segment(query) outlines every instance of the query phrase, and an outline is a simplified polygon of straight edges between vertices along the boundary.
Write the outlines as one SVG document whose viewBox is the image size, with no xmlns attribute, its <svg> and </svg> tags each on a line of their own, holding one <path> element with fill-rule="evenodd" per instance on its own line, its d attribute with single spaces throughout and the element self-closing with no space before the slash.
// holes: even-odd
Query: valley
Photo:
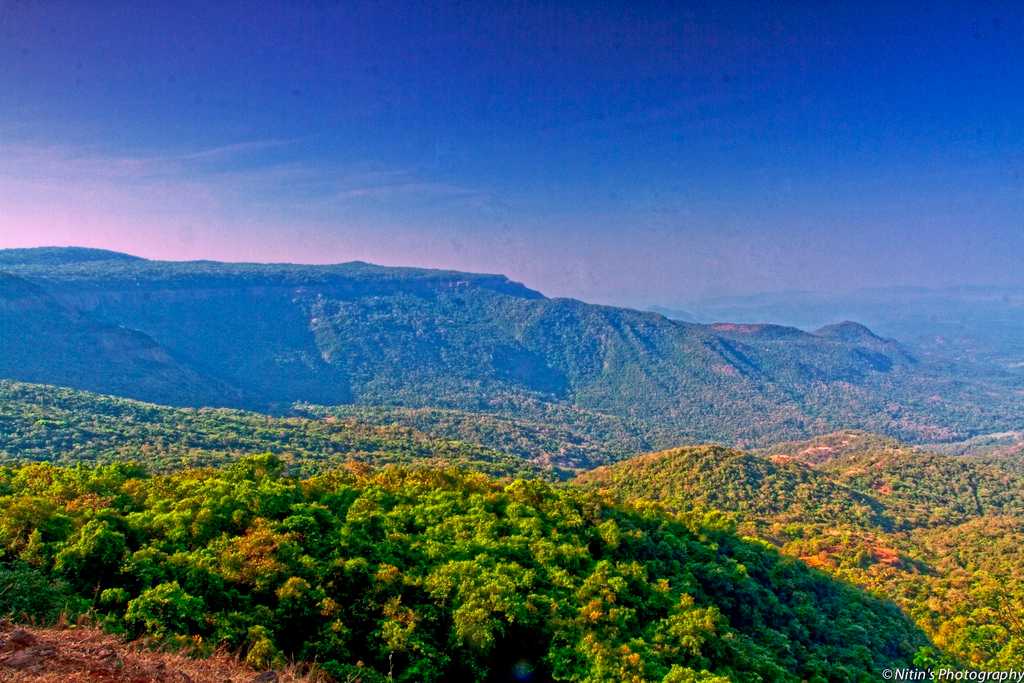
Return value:
<svg viewBox="0 0 1024 683">
<path fill-rule="evenodd" d="M 522 680 L 872 680 L 883 667 L 941 666 L 994 670 L 1024 666 L 1024 556 L 1024 482 L 1020 456 L 1021 390 L 1002 374 L 969 374 L 851 321 L 804 331 L 770 324 L 674 322 L 660 315 L 550 298 L 499 276 L 347 264 L 319 267 L 149 261 L 107 252 L 51 249 L 0 252 L 0 613 L 45 624 L 82 618 L 125 639 L 151 641 L 200 658 L 226 648 L 260 671 L 295 662 L 294 675 L 365 681 Z"/>
<path fill-rule="evenodd" d="M 1024 681 L 1024 93 L 1024 3 L 502 2 L 0 0 L 0 683 L 830 683 Z"/>
</svg>

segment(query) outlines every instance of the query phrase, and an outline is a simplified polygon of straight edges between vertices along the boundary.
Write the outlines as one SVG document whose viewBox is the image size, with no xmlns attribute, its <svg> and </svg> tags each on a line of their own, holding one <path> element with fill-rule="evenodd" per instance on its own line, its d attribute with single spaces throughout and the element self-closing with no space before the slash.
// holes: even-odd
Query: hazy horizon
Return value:
<svg viewBox="0 0 1024 683">
<path fill-rule="evenodd" d="M 0 99 L 0 248 L 64 244 L 111 249 L 158 259 L 330 263 L 351 261 L 500 273 L 547 294 L 633 307 L 678 305 L 711 297 L 790 291 L 841 292 L 874 287 L 1021 286 L 1020 253 L 1024 253 L 1024 100 L 1013 86 L 1024 78 L 1023 14 L 1018 9 L 955 3 L 939 6 L 787 8 L 615 4 L 584 8 L 519 5 L 423 7 L 411 3 L 284 6 L 158 4 L 143 13 L 125 5 L 2 3 L 0 15 L 0 91 L 18 95 Z"/>
<path fill-rule="evenodd" d="M 1024 285 L 1003 285 L 981 282 L 942 286 L 906 285 L 876 286 L 814 290 L 810 289 L 783 289 L 754 291 L 732 294 L 715 294 L 667 302 L 663 301 L 614 303 L 581 299 L 590 303 L 621 306 L 643 310 L 665 309 L 670 310 L 675 306 L 732 302 L 751 300 L 781 300 L 805 297 L 822 298 L 890 293 L 902 291 L 935 294 L 969 291 L 973 290 L 990 291 L 1008 290 L 1017 291 L 1024 289 Z M 27 246 L 0 246 L 0 251 L 10 249 L 96 249 L 149 260 L 184 263 L 193 262 L 209 262 L 231 264 L 314 266 L 344 265 L 348 263 L 365 263 L 376 266 L 399 268 L 448 270 L 485 275 L 501 275 L 550 297 L 581 298 L 545 292 L 527 281 L 518 280 L 504 272 L 494 271 L 476 271 L 457 268 L 444 268 L 416 263 L 394 263 L 353 259 L 342 261 L 286 261 L 264 260 L 192 258 L 162 258 L 105 247 L 91 247 L 79 244 L 38 244 Z"/>
</svg>

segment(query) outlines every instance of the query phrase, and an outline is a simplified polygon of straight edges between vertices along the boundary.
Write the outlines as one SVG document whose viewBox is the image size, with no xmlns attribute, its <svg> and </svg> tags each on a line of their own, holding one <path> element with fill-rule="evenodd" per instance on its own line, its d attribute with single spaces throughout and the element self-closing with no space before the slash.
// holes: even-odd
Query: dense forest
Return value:
<svg viewBox="0 0 1024 683">
<path fill-rule="evenodd" d="M 130 629 L 122 612 L 134 595 L 113 606 L 98 601 L 96 586 L 90 591 L 45 565 L 28 563 L 30 536 L 45 542 L 47 562 L 54 562 L 76 529 L 103 510 L 117 512 L 117 533 L 142 544 L 138 529 L 129 532 L 124 521 L 152 506 L 195 530 L 200 495 L 181 487 L 220 484 L 223 494 L 219 503 L 234 512 L 232 477 L 239 476 L 240 460 L 265 463 L 260 480 L 304 490 L 314 481 L 344 481 L 357 488 L 371 482 L 416 480 L 437 475 L 445 486 L 504 489 L 514 477 L 525 478 L 520 485 L 541 486 L 548 504 L 587 500 L 614 515 L 681 524 L 709 544 L 708 528 L 748 552 L 770 548 L 903 608 L 930 641 L 914 640 L 914 652 L 926 658 L 930 646 L 939 657 L 983 668 L 1020 665 L 1024 631 L 1013 624 L 1024 590 L 1019 543 L 1024 534 L 1024 484 L 1016 472 L 980 457 L 937 455 L 868 433 L 843 432 L 804 442 L 787 442 L 754 454 L 716 446 L 687 447 L 641 456 L 583 473 L 567 484 L 556 484 L 567 472 L 475 444 L 385 423 L 388 412 L 378 412 L 371 421 L 308 408 L 306 417 L 271 417 L 237 410 L 171 408 L 53 387 L 4 382 L 0 383 L 0 453 L 7 462 L 10 485 L 0 500 L 21 538 L 4 557 L 11 581 L 35 581 L 48 600 L 33 607 L 9 603 L 6 611 L 46 618 L 64 609 L 102 615 L 108 626 L 132 635 L 181 636 L 160 627 Z M 185 531 L 151 527 L 146 542 L 162 548 L 151 570 L 181 586 L 179 544 Z M 188 622 L 187 634 L 202 636 L 203 647 L 225 644 L 248 653 L 249 641 L 235 633 L 229 640 L 209 625 Z M 505 521 L 479 519 L 481 526 L 458 532 L 467 538 L 482 535 L 498 543 L 510 533 Z M 93 489 L 87 505 L 81 494 L 58 493 L 83 477 L 122 489 Z M 166 486 L 129 509 L 122 488 L 154 485 Z M 136 566 L 125 564 L 125 555 L 117 559 L 118 588 L 129 591 Z M 310 656 L 268 636 L 275 652 L 288 657 Z M 388 530 L 390 553 L 411 541 Z M 219 537 L 254 533 L 249 526 L 218 530 Z M 559 538 L 570 531 L 547 516 L 550 534 Z M 530 665 L 553 675 L 538 652 Z M 327 504 L 336 526 L 349 516 Z M 393 491 L 383 497 L 400 507 L 420 505 L 419 501 L 396 502 Z M 729 616 L 720 601 L 730 590 L 707 597 Z M 279 628 L 270 620 L 244 627 Z M 353 661 L 377 661 L 361 650 Z M 49 461 L 52 465 L 17 465 L 27 461 Z M 82 468 L 79 463 L 100 463 L 100 469 Z"/>
<path fill-rule="evenodd" d="M 742 532 L 769 542 L 783 553 L 899 604 L 930 637 L 944 655 L 971 667 L 995 670 L 1024 667 L 1024 561 L 1020 541 L 1024 539 L 1024 479 L 1011 470 L 987 462 L 923 452 L 873 435 L 845 432 L 801 444 L 791 443 L 770 449 L 767 458 L 716 447 L 684 448 L 643 456 L 581 474 L 577 483 L 626 501 L 655 501 L 671 510 L 685 511 L 710 507 L 732 512 Z"/>
<path fill-rule="evenodd" d="M 68 389 L 0 380 L 0 461 L 14 462 L 31 460 L 70 464 L 86 462 L 141 462 L 154 471 L 176 469 L 186 466 L 220 465 L 244 454 L 267 452 L 280 456 L 294 472 L 309 472 L 351 461 L 363 461 L 375 464 L 410 463 L 420 459 L 468 465 L 477 470 L 502 475 L 529 473 L 543 477 L 557 476 L 557 471 L 515 456 L 469 442 L 433 437 L 402 425 L 370 425 L 353 417 L 313 419 L 298 417 L 283 418 L 236 410 L 174 408 Z"/>
<path fill-rule="evenodd" d="M 335 418 L 364 425 L 393 426 L 400 425 L 435 437 L 482 445 L 531 461 L 565 469 L 585 469 L 619 460 L 634 454 L 652 450 L 652 442 L 638 424 L 600 413 L 560 404 L 524 404 L 517 415 L 474 412 L 465 410 L 426 407 L 410 408 L 391 406 L 322 406 L 298 403 L 293 406 L 293 413 L 299 416 L 315 418 Z"/>
<path fill-rule="evenodd" d="M 89 613 L 113 630 L 185 645 L 201 653 L 220 646 L 237 649 L 255 666 L 272 666 L 292 657 L 314 663 L 341 680 L 355 673 L 364 681 L 531 680 L 644 681 L 874 680 L 881 667 L 909 664 L 928 642 L 894 606 L 836 581 L 759 543 L 741 539 L 714 513 L 673 514 L 609 502 L 579 489 L 532 480 L 499 480 L 451 469 L 389 467 L 371 472 L 340 468 L 305 480 L 283 475 L 283 463 L 272 456 L 249 456 L 220 469 L 194 469 L 152 477 L 129 465 L 61 467 L 43 463 L 0 468 L 0 608 L 20 618 Z"/>
</svg>

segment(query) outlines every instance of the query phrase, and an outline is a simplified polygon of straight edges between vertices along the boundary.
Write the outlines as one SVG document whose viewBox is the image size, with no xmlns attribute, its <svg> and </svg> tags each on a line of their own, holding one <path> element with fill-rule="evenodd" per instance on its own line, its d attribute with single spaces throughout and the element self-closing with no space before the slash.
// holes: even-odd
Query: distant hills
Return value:
<svg viewBox="0 0 1024 683">
<path fill-rule="evenodd" d="M 353 405 L 484 413 L 505 420 L 554 422 L 575 434 L 578 442 L 607 442 L 608 454 L 574 451 L 575 467 L 612 459 L 637 450 L 711 440 L 740 445 L 758 445 L 851 427 L 885 433 L 910 441 L 946 442 L 1020 426 L 1024 410 L 1011 388 L 979 378 L 965 378 L 940 363 L 923 361 L 897 342 L 881 338 L 859 324 L 845 323 L 811 333 L 783 326 L 681 323 L 656 314 L 550 298 L 502 276 L 350 263 L 331 266 L 150 261 L 108 251 L 54 249 L 0 251 L 0 340 L 9 351 L 0 362 L 0 377 L 61 385 L 182 406 L 216 405 L 289 414 L 297 403 L 326 406 Z"/>
<path fill-rule="evenodd" d="M 38 248 L 21 248 L 0 250 L 0 265 L 11 265 L 24 266 L 28 265 L 49 266 L 95 262 L 142 261 L 142 258 L 110 250 L 76 247 L 40 247 Z"/>
<path fill-rule="evenodd" d="M 687 302 L 683 307 L 651 307 L 668 317 L 693 322 L 710 322 L 724 320 L 771 321 L 804 329 L 813 329 L 846 319 L 857 320 L 884 336 L 894 337 L 910 345 L 917 355 L 961 362 L 997 375 L 1002 374 L 1019 383 L 1024 375 L 1024 286 L 962 286 L 941 288 L 907 287 L 881 287 L 834 293 L 792 291 L 705 299 Z"/>
</svg>

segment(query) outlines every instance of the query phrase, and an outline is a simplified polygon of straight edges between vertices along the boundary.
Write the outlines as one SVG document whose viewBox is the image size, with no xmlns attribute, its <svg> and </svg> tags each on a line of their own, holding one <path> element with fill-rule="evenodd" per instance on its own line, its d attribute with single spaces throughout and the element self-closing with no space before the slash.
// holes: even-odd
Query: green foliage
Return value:
<svg viewBox="0 0 1024 683">
<path fill-rule="evenodd" d="M 121 624 L 130 634 L 240 649 L 254 666 L 272 666 L 291 658 L 319 662 L 334 675 L 398 681 L 493 680 L 530 670 L 541 679 L 593 681 L 872 680 L 884 666 L 906 665 L 927 642 L 893 606 L 835 581 L 761 544 L 739 538 L 713 514 L 694 511 L 674 516 L 652 508 L 613 506 L 596 494 L 536 480 L 498 480 L 454 469 L 386 468 L 377 472 L 327 471 L 305 480 L 286 475 L 278 459 L 264 455 L 226 468 L 152 476 L 118 465 L 66 468 L 42 464 L 0 468 L 0 519 L 27 506 L 46 511 L 37 525 L 7 524 L 0 529 L 4 573 L 24 585 L 58 587 L 63 580 L 107 625 Z M 37 567 L 16 559 L 35 538 Z M 46 617 L 56 600 L 24 609 Z"/>
<path fill-rule="evenodd" d="M 576 481 L 586 487 L 602 489 L 624 500 L 649 500 L 669 509 L 692 510 L 710 505 L 733 512 L 742 530 L 774 544 L 784 553 L 876 594 L 892 599 L 930 636 L 938 650 L 921 650 L 917 659 L 999 670 L 1024 667 L 1024 517 L 1024 482 L 1009 470 L 962 457 L 957 458 L 919 451 L 867 433 L 845 432 L 798 443 L 783 444 L 768 450 L 768 459 L 713 447 L 688 448 L 642 456 L 580 475 Z"/>
<path fill-rule="evenodd" d="M 906 446 L 890 439 L 858 432 L 841 432 L 798 443 L 782 444 L 765 450 L 777 460 L 802 462 L 811 465 L 817 474 L 833 482 L 871 496 L 904 521 L 904 526 L 913 527 L 956 524 L 987 514 L 1020 514 L 1024 509 L 1024 475 L 1009 468 L 974 457 L 952 457 Z"/>
<path fill-rule="evenodd" d="M 350 422 L 354 420 L 361 425 L 402 426 L 433 437 L 483 445 L 525 459 L 563 468 L 587 468 L 619 459 L 635 453 L 650 450 L 651 444 L 639 423 L 567 405 L 523 400 L 513 405 L 506 406 L 499 412 L 478 412 L 430 407 L 410 408 L 387 406 L 318 406 L 307 404 L 296 404 L 295 411 L 298 415 L 322 418 L 332 417 Z"/>
<path fill-rule="evenodd" d="M 56 554 L 54 568 L 57 573 L 76 585 L 83 587 L 97 584 L 105 575 L 117 571 L 126 549 L 125 535 L 113 529 L 110 523 L 101 519 L 92 519 L 80 528 Z"/>
<path fill-rule="evenodd" d="M 633 458 L 611 466 L 602 467 L 580 474 L 575 481 L 586 486 L 600 488 L 626 498 L 647 498 L 673 501 L 681 510 L 693 506 L 739 512 L 743 519 L 769 517 L 774 521 L 810 521 L 834 524 L 852 524 L 881 528 L 893 528 L 897 523 L 877 500 L 853 488 L 835 483 L 820 473 L 795 463 L 775 462 L 743 452 L 716 446 L 699 446 L 674 449 Z"/>
<path fill-rule="evenodd" d="M 54 622 L 61 614 L 82 612 L 89 608 L 89 598 L 77 594 L 64 582 L 45 569 L 41 569 L 17 560 L 8 560 L 0 564 L 0 616 L 21 620 L 35 618 Z"/>
<path fill-rule="evenodd" d="M 294 470 L 308 472 L 345 462 L 408 463 L 424 459 L 462 464 L 497 475 L 535 473 L 541 476 L 552 476 L 543 465 L 534 465 L 518 457 L 461 441 L 430 437 L 411 428 L 392 425 L 371 426 L 353 417 L 273 417 L 236 410 L 172 408 L 73 390 L 0 380 L 0 461 L 40 460 L 68 463 L 89 462 L 143 462 L 151 468 L 166 470 L 189 465 L 217 465 L 233 461 L 241 454 L 268 452 L 285 458 Z"/>
<path fill-rule="evenodd" d="M 164 638 L 174 635 L 184 635 L 194 632 L 204 621 L 204 604 L 202 599 L 191 595 L 184 591 L 176 580 L 159 584 L 151 588 L 146 588 L 135 598 L 127 602 L 127 608 L 124 614 L 124 620 L 129 629 L 137 635 L 145 633 Z M 124 591 L 123 587 L 106 590 Z"/>
</svg>

